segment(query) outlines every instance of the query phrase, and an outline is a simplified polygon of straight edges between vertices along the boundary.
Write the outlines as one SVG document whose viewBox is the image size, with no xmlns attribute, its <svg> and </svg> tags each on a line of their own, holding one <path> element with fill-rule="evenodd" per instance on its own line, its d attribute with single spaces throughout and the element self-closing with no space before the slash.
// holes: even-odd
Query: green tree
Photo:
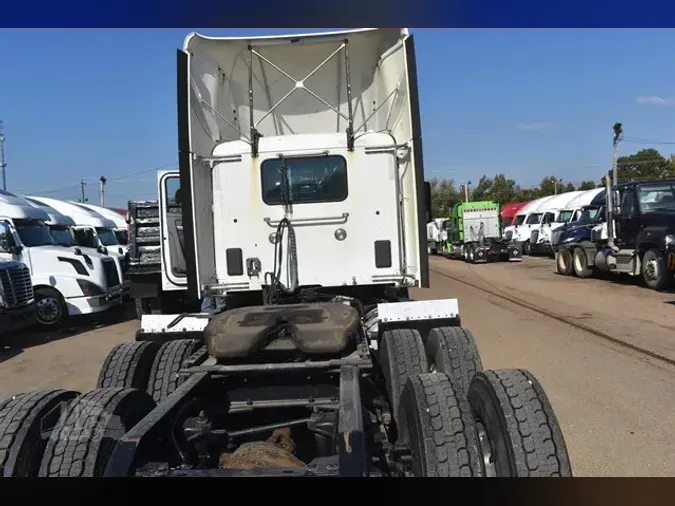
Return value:
<svg viewBox="0 0 675 506">
<path fill-rule="evenodd" d="M 582 181 L 578 187 L 577 189 L 582 191 L 585 190 L 589 190 L 594 189 L 598 186 L 595 182 L 591 181 Z"/>
<path fill-rule="evenodd" d="M 548 196 L 553 195 L 556 193 L 560 193 L 564 191 L 564 187 L 559 179 L 554 176 L 547 176 L 542 179 L 540 185 L 540 197 Z"/>
<path fill-rule="evenodd" d="M 538 188 L 524 188 L 519 190 L 518 196 L 516 201 L 521 202 L 529 201 L 537 199 L 541 197 L 541 190 Z"/>
<path fill-rule="evenodd" d="M 485 175 L 482 175 L 475 187 L 471 190 L 470 201 L 478 201 L 489 200 L 492 191 L 493 185 L 493 180 Z"/>
<path fill-rule="evenodd" d="M 450 212 L 450 208 L 455 204 L 460 201 L 459 193 L 455 187 L 455 182 L 451 179 L 442 179 L 432 178 L 429 182 L 431 186 L 432 204 L 432 210 L 434 218 L 448 217 Z"/>
<path fill-rule="evenodd" d="M 567 183 L 564 188 L 564 192 L 568 192 L 575 191 L 575 186 L 570 182 L 571 183 Z"/>
<path fill-rule="evenodd" d="M 631 180 L 650 179 L 658 179 L 675 175 L 674 167 L 670 160 L 665 159 L 658 150 L 651 148 L 640 150 L 631 155 L 619 157 L 617 161 L 619 182 L 626 182 Z M 611 177 L 611 167 L 608 173 Z"/>
<path fill-rule="evenodd" d="M 513 202 L 516 202 L 518 198 L 519 187 L 517 185 L 515 180 L 507 178 L 504 174 L 497 174 L 493 180 L 489 195 L 491 200 L 498 202 L 502 205 Z"/>
</svg>

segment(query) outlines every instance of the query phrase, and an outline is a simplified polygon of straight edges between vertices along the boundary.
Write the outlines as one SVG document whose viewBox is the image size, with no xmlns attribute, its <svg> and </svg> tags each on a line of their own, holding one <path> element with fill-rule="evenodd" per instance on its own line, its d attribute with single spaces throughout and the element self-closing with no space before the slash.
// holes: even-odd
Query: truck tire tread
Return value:
<svg viewBox="0 0 675 506">
<path fill-rule="evenodd" d="M 93 389 L 78 397 L 62 415 L 57 427 L 50 436 L 42 461 L 39 476 L 44 477 L 99 477 L 103 475 L 108 460 L 117 442 L 126 432 L 143 418 L 155 407 L 155 403 L 146 392 L 136 389 L 114 388 Z"/>
<path fill-rule="evenodd" d="M 112 349 L 106 358 L 100 372 L 96 388 L 134 388 L 146 390 L 151 367 L 161 344 L 153 341 L 131 341 L 118 344 Z"/>
<path fill-rule="evenodd" d="M 493 456 L 498 477 L 572 477 L 572 472 L 570 462 L 562 432 L 552 407 L 540 383 L 528 370 L 505 369 L 504 370 L 484 371 L 474 377 L 468 395 L 468 399 L 477 420 L 482 421 L 492 445 Z"/>
<path fill-rule="evenodd" d="M 392 329 L 382 332 L 380 360 L 386 388 L 389 397 L 391 412 L 396 421 L 398 417 L 398 408 L 401 394 L 408 377 L 427 372 L 428 366 L 423 342 L 418 331 L 413 329 Z"/>
<path fill-rule="evenodd" d="M 430 366 L 434 365 L 437 372 L 446 374 L 451 384 L 456 391 L 464 395 L 468 392 L 469 385 L 474 375 L 483 370 L 483 366 L 474 337 L 470 331 L 461 327 L 438 327 L 431 330 L 426 341 L 427 360 Z"/>
<path fill-rule="evenodd" d="M 410 445 L 413 473 L 417 477 L 473 477 L 482 475 L 477 437 L 470 408 L 464 396 L 454 390 L 447 376 L 441 373 L 426 373 L 409 377 L 402 391 L 399 419 L 401 420 L 399 433 L 402 440 Z"/>
<path fill-rule="evenodd" d="M 80 394 L 77 392 L 60 389 L 44 389 L 16 395 L 0 403 L 0 477 L 37 477 L 39 470 L 42 456 L 46 446 L 46 439 L 42 435 L 52 424 L 56 425 L 64 407 Z"/>
<path fill-rule="evenodd" d="M 177 373 L 183 362 L 198 350 L 201 344 L 196 341 L 184 339 L 180 339 L 167 342 L 161 345 L 152 364 L 147 390 L 148 392 L 157 403 L 169 396 L 185 379 L 177 375 Z"/>
</svg>

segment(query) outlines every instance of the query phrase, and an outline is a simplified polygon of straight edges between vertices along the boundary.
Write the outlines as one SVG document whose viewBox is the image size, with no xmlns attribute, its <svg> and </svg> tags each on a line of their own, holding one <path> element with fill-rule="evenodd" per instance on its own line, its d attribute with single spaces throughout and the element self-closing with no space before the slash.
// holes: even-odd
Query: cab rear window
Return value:
<svg viewBox="0 0 675 506">
<path fill-rule="evenodd" d="M 348 195 L 347 163 L 344 157 L 337 155 L 328 156 L 296 157 L 285 159 L 277 158 L 265 160 L 261 165 L 262 197 L 264 202 L 269 205 L 338 202 L 344 201 Z"/>
</svg>

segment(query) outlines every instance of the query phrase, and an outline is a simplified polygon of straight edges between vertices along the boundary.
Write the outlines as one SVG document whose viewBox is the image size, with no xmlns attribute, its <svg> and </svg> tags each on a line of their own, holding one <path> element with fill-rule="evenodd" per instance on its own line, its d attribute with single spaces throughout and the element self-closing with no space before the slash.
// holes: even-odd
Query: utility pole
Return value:
<svg viewBox="0 0 675 506">
<path fill-rule="evenodd" d="M 81 197 L 80 202 L 83 203 L 87 202 L 87 200 L 85 196 L 85 190 L 86 182 L 83 180 L 80 181 L 81 193 Z"/>
<path fill-rule="evenodd" d="M 469 188 L 471 184 L 471 181 L 468 181 L 466 185 L 464 185 L 465 197 L 465 202 L 468 203 L 469 201 Z"/>
<path fill-rule="evenodd" d="M 614 185 L 618 184 L 618 159 L 617 155 L 618 151 L 618 144 L 622 137 L 623 130 L 622 123 L 617 122 L 613 126 L 613 149 L 612 168 L 613 180 L 612 184 Z"/>
<path fill-rule="evenodd" d="M 7 166 L 5 156 L 5 141 L 4 124 L 2 120 L 0 120 L 0 169 L 2 172 L 2 189 L 6 191 L 6 168 Z"/>
<path fill-rule="evenodd" d="M 100 203 L 101 207 L 105 207 L 105 191 L 107 180 L 108 179 L 104 177 L 106 176 L 101 176 L 100 179 Z"/>
</svg>

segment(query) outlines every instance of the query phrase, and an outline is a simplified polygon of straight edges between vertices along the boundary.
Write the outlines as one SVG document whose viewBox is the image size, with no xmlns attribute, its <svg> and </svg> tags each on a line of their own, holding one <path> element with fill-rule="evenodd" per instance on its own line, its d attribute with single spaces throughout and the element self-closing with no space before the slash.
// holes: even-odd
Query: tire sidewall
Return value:
<svg viewBox="0 0 675 506">
<path fill-rule="evenodd" d="M 588 260 L 586 254 L 584 250 L 580 248 L 576 248 L 573 253 L 572 258 L 573 266 L 575 274 L 580 277 L 587 277 L 589 273 L 588 266 Z"/>
<path fill-rule="evenodd" d="M 559 274 L 564 275 L 570 275 L 572 271 L 573 267 L 572 263 L 573 259 L 573 256 L 569 249 L 565 248 L 563 249 L 559 249 L 556 253 L 556 270 Z"/>
<path fill-rule="evenodd" d="M 497 476 L 502 477 L 512 477 L 517 475 L 512 465 L 515 460 L 512 443 L 504 437 L 507 432 L 506 423 L 501 419 L 499 411 L 495 407 L 499 405 L 499 400 L 494 396 L 494 392 L 483 380 L 477 381 L 475 377 L 467 396 L 468 402 L 476 420 L 482 422 L 492 447 L 492 455 Z"/>
</svg>

